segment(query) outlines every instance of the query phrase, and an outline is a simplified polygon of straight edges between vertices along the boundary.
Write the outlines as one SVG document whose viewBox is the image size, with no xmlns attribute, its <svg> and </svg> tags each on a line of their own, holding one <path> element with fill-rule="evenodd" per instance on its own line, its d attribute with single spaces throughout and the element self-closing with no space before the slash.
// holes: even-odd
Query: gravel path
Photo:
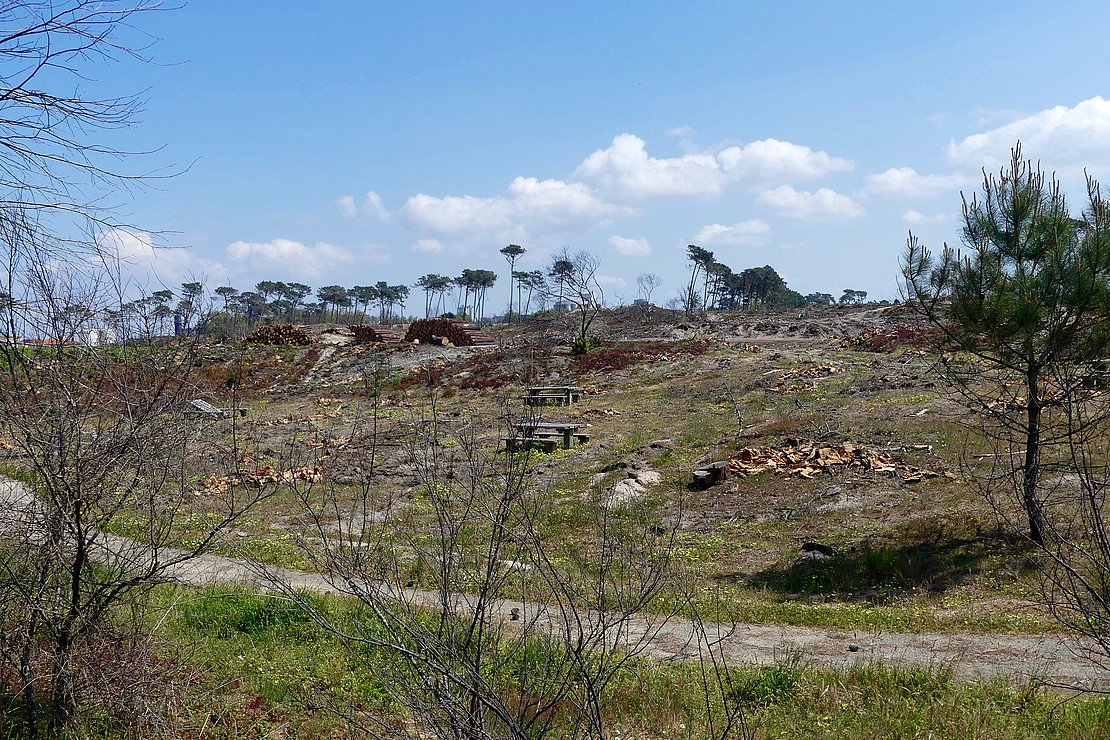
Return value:
<svg viewBox="0 0 1110 740">
<path fill-rule="evenodd" d="M 1033 677 L 1061 686 L 1110 689 L 1110 674 L 1085 657 L 1088 646 L 1076 639 L 1053 634 L 1037 635 L 1006 635 L 926 633 L 900 633 L 739 623 L 722 639 L 721 648 L 730 665 L 756 664 L 764 665 L 795 657 L 806 663 L 842 669 L 861 663 L 880 661 L 895 665 L 915 664 L 951 667 L 959 676 L 972 680 L 988 680 L 996 676 Z M 195 586 L 238 585 L 268 591 L 288 589 L 325 593 L 345 592 L 322 575 L 286 569 L 262 568 L 246 561 L 206 554 L 166 570 L 168 579 Z M 646 634 L 652 634 L 646 653 L 661 659 L 696 660 L 698 655 L 694 626 L 686 620 L 672 619 L 661 627 L 644 618 L 631 625 L 629 639 L 633 643 Z M 0 536 L 24 524 L 34 501 L 26 485 L 0 477 Z M 517 609 L 523 619 L 552 624 L 557 616 L 540 604 L 501 600 L 495 608 L 507 621 L 512 610 Z M 140 542 L 103 534 L 101 553 L 128 553 L 129 558 L 144 551 Z M 432 592 L 406 588 L 401 597 L 417 605 L 437 606 L 439 598 Z M 172 559 L 182 551 L 165 549 L 161 559 Z M 724 626 L 706 626 L 711 635 L 727 630 Z M 459 595 L 460 607 L 465 607 L 466 595 Z"/>
</svg>

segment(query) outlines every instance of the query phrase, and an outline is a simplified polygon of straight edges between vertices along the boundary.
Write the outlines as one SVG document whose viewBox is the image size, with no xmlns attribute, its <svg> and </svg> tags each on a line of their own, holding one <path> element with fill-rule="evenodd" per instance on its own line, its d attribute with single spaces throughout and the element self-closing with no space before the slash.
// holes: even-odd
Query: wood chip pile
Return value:
<svg viewBox="0 0 1110 740">
<path fill-rule="evenodd" d="M 742 476 L 754 475 L 770 471 L 783 475 L 812 479 L 823 473 L 831 474 L 840 470 L 888 474 L 908 482 L 915 482 L 930 478 L 940 477 L 940 473 L 902 463 L 886 453 L 872 448 L 846 443 L 833 445 L 804 440 L 788 440 L 780 445 L 769 445 L 745 448 L 728 461 L 730 473 Z"/>
<path fill-rule="evenodd" d="M 774 390 L 779 393 L 791 393 L 810 390 L 814 387 L 814 383 L 791 383 L 791 381 L 802 380 L 808 380 L 812 381 L 844 372 L 843 368 L 835 365 L 821 364 L 784 372 L 779 378 Z"/>
<path fill-rule="evenodd" d="M 361 324 L 363 325 L 352 325 L 348 327 L 352 333 L 357 344 L 373 344 L 378 343 L 397 344 L 401 344 L 401 339 L 389 326 Z"/>
<path fill-rule="evenodd" d="M 296 469 L 280 471 L 270 466 L 266 466 L 253 471 L 224 476 L 210 476 L 202 481 L 200 494 L 217 494 L 226 492 L 236 486 L 259 487 L 269 484 L 290 483 L 295 481 L 318 482 L 323 480 L 323 475 L 320 467 L 308 466 Z"/>
<path fill-rule="evenodd" d="M 492 338 L 482 333 L 477 326 L 469 323 L 450 319 L 424 319 L 413 322 L 410 326 L 404 338 L 407 343 L 417 340 L 422 344 L 440 344 L 439 338 L 444 339 L 454 346 L 470 346 L 489 345 L 494 343 Z"/>
<path fill-rule="evenodd" d="M 780 378 L 780 382 L 788 382 L 792 380 L 805 379 L 816 379 L 826 377 L 843 372 L 843 368 L 834 365 L 824 364 L 819 365 L 814 365 L 785 372 Z"/>
<path fill-rule="evenodd" d="M 273 324 L 261 326 L 245 338 L 244 342 L 259 344 L 289 346 L 305 346 L 313 343 L 313 337 L 307 329 L 289 324 Z"/>
</svg>

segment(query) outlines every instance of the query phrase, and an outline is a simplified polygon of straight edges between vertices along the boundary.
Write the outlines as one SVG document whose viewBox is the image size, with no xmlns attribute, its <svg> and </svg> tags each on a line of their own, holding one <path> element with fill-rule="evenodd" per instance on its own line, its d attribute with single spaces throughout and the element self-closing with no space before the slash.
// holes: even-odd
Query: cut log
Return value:
<svg viewBox="0 0 1110 740">
<path fill-rule="evenodd" d="M 302 346 L 312 344 L 314 339 L 311 334 L 306 328 L 289 324 L 272 324 L 259 327 L 244 339 L 245 342 L 265 345 Z"/>
<path fill-rule="evenodd" d="M 411 324 L 405 336 L 405 341 L 412 343 L 416 339 L 422 344 L 433 344 L 442 343 L 443 338 L 456 346 L 472 346 L 489 345 L 494 343 L 493 339 L 480 331 L 476 325 L 466 322 L 443 318 L 419 320 Z"/>
</svg>

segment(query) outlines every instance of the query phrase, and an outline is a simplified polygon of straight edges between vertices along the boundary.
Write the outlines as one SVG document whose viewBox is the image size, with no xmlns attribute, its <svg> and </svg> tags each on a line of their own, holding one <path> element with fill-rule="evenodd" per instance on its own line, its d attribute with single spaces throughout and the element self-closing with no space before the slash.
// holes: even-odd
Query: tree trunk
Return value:
<svg viewBox="0 0 1110 740">
<path fill-rule="evenodd" d="M 1038 488 L 1040 468 L 1041 405 L 1039 389 L 1039 371 L 1034 369 L 1026 374 L 1027 400 L 1026 448 L 1022 471 L 1022 501 L 1029 520 L 1029 535 L 1031 540 L 1038 545 L 1043 544 L 1045 531 L 1044 513 L 1038 494 Z"/>
</svg>

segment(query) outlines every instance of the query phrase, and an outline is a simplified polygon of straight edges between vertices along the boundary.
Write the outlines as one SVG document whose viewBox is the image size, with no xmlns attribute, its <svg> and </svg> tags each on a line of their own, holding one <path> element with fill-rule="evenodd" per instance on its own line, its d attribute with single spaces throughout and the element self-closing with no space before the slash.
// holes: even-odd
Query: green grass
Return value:
<svg viewBox="0 0 1110 740">
<path fill-rule="evenodd" d="M 264 736 L 279 729 L 294 736 L 341 736 L 345 731 L 341 721 L 320 708 L 329 695 L 358 708 L 401 717 L 373 672 L 372 655 L 320 629 L 304 607 L 284 599 L 225 589 L 196 590 L 163 588 L 157 596 L 165 610 L 160 620 L 163 636 L 188 647 L 188 662 L 203 668 L 196 702 L 179 719 L 179 728 L 232 738 Z M 742 703 L 746 722 L 764 738 L 1076 738 L 1103 737 L 1110 733 L 1110 700 L 1090 697 L 1066 701 L 1055 692 L 1001 679 L 977 685 L 959 680 L 950 669 L 866 664 L 842 671 L 809 666 L 796 656 L 766 667 L 736 667 L 726 674 L 727 695 Z M 711 699 L 707 708 L 697 665 L 637 659 L 617 674 L 610 688 L 608 714 L 612 730 L 625 738 L 701 738 L 708 735 L 707 717 L 721 718 L 721 698 Z M 359 629 L 358 609 L 340 598 L 308 597 L 311 606 L 350 629 Z M 507 668 L 518 671 L 535 657 L 525 650 Z"/>
</svg>

